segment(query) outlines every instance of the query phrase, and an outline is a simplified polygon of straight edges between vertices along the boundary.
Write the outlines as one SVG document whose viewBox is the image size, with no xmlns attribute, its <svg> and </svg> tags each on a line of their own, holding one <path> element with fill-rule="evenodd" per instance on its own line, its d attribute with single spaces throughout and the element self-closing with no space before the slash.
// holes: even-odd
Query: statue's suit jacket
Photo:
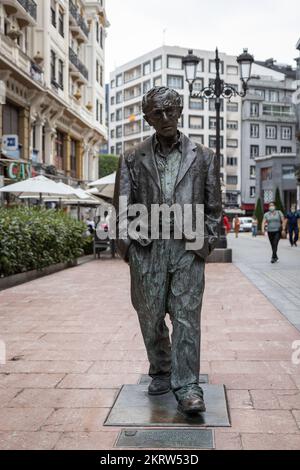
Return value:
<svg viewBox="0 0 300 470">
<path fill-rule="evenodd" d="M 182 208 L 187 204 L 192 204 L 193 208 L 198 204 L 204 205 L 205 223 L 204 243 L 202 248 L 195 253 L 205 260 L 215 247 L 219 237 L 222 214 L 222 206 L 219 163 L 213 151 L 199 144 L 195 144 L 182 133 L 181 137 L 182 145 L 182 160 L 174 192 L 174 203 L 180 204 Z M 157 167 L 153 147 L 153 135 L 143 142 L 120 157 L 119 169 L 117 173 L 114 200 L 117 219 L 116 224 L 117 232 L 119 227 L 119 221 L 122 216 L 119 205 L 119 196 L 126 196 L 128 200 L 128 205 L 135 204 L 142 204 L 146 206 L 150 215 L 152 204 L 163 204 L 163 197 L 161 189 L 160 178 Z M 128 263 L 128 251 L 132 242 L 131 238 L 123 239 L 117 236 L 117 248 L 122 258 Z M 152 241 L 140 239 L 140 245 L 147 246 Z M 193 218 L 197 213 L 193 211 Z"/>
</svg>

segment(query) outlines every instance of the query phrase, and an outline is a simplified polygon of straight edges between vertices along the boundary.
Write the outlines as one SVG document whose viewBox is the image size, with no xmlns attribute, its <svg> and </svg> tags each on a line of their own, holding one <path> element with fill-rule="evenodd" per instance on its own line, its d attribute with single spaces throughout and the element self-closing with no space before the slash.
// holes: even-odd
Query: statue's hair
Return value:
<svg viewBox="0 0 300 470">
<path fill-rule="evenodd" d="M 144 114 L 146 114 L 149 109 L 151 101 L 152 101 L 155 96 L 168 94 L 171 98 L 174 105 L 179 107 L 183 107 L 182 99 L 178 92 L 168 87 L 165 87 L 161 86 L 159 87 L 154 87 L 151 89 L 144 95 L 142 105 L 142 109 Z"/>
</svg>

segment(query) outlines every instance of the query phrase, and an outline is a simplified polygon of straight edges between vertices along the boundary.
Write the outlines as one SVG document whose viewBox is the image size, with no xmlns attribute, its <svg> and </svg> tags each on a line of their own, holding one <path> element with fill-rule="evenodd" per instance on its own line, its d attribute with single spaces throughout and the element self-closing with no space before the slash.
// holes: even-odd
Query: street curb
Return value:
<svg viewBox="0 0 300 470">
<path fill-rule="evenodd" d="M 0 278 L 0 291 L 26 283 L 37 279 L 43 277 L 56 273 L 63 270 L 78 266 L 79 262 L 78 259 L 65 263 L 61 263 L 44 268 L 41 270 L 34 270 L 30 271 L 9 276 L 4 278 Z"/>
</svg>

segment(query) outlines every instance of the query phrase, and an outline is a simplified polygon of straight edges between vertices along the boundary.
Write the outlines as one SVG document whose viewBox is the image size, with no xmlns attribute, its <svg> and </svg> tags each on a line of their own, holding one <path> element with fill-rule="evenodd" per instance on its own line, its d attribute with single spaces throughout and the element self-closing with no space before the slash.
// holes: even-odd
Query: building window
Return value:
<svg viewBox="0 0 300 470">
<path fill-rule="evenodd" d="M 103 67 L 101 64 L 100 69 L 100 86 L 104 87 L 103 86 Z"/>
<path fill-rule="evenodd" d="M 272 179 L 272 169 L 271 167 L 261 168 L 261 180 L 264 181 L 271 181 Z"/>
<path fill-rule="evenodd" d="M 238 121 L 227 121 L 227 129 L 230 130 L 238 130 Z"/>
<path fill-rule="evenodd" d="M 117 155 L 121 155 L 123 150 L 122 147 L 122 142 L 118 142 L 116 145 L 116 153 Z"/>
<path fill-rule="evenodd" d="M 111 98 L 110 102 L 112 106 L 115 105 L 115 97 L 111 97 Z"/>
<path fill-rule="evenodd" d="M 189 134 L 189 138 L 195 143 L 197 143 L 203 145 L 204 143 L 204 137 L 203 135 Z"/>
<path fill-rule="evenodd" d="M 98 44 L 100 41 L 100 26 L 98 21 L 96 21 L 96 40 Z"/>
<path fill-rule="evenodd" d="M 162 58 L 161 56 L 159 57 L 154 59 L 153 62 L 153 71 L 158 71 L 162 69 Z"/>
<path fill-rule="evenodd" d="M 50 5 L 51 13 L 51 23 L 56 29 L 56 4 L 55 0 L 51 0 L 51 7 Z"/>
<path fill-rule="evenodd" d="M 114 155 L 115 153 L 115 148 L 116 147 L 112 146 L 111 145 L 110 150 L 111 155 Z"/>
<path fill-rule="evenodd" d="M 167 59 L 167 67 L 170 69 L 178 70 L 182 70 L 182 58 L 177 56 L 168 56 Z"/>
<path fill-rule="evenodd" d="M 259 103 L 255 102 L 251 102 L 250 107 L 250 113 L 251 117 L 258 117 L 259 115 Z"/>
<path fill-rule="evenodd" d="M 103 30 L 102 26 L 100 26 L 100 46 L 103 50 L 103 36 L 104 38 Z"/>
<path fill-rule="evenodd" d="M 99 121 L 99 101 L 100 100 L 96 99 L 96 120 Z"/>
<path fill-rule="evenodd" d="M 116 138 L 115 137 L 115 131 L 113 128 L 110 133 L 111 140 L 112 139 Z"/>
<path fill-rule="evenodd" d="M 122 86 L 123 82 L 123 79 L 122 74 L 119 74 L 116 78 L 116 85 L 117 87 Z"/>
<path fill-rule="evenodd" d="M 292 147 L 281 147 L 281 153 L 292 153 Z"/>
<path fill-rule="evenodd" d="M 217 110 L 215 108 L 215 99 L 210 99 L 209 102 L 209 111 L 213 111 Z M 225 100 L 221 99 L 221 112 L 225 111 L 224 110 L 224 101 Z"/>
<path fill-rule="evenodd" d="M 227 74 L 230 75 L 238 75 L 239 71 L 238 67 L 236 66 L 228 65 L 227 68 Z"/>
<path fill-rule="evenodd" d="M 116 136 L 117 138 L 121 138 L 123 133 L 121 124 L 120 126 L 117 126 L 116 129 Z"/>
<path fill-rule="evenodd" d="M 168 87 L 173 88 L 179 89 L 183 89 L 183 78 L 182 76 L 168 75 L 167 78 L 167 83 Z"/>
<path fill-rule="evenodd" d="M 183 128 L 184 126 L 184 115 L 182 114 L 179 119 L 178 123 L 178 127 Z"/>
<path fill-rule="evenodd" d="M 147 75 L 151 73 L 151 64 L 152 63 L 148 62 L 144 64 L 143 65 L 143 75 Z"/>
<path fill-rule="evenodd" d="M 116 113 L 116 121 L 121 121 L 122 119 L 122 108 L 121 108 L 117 110 Z"/>
<path fill-rule="evenodd" d="M 112 90 L 115 86 L 115 80 L 111 80 L 110 86 Z"/>
<path fill-rule="evenodd" d="M 227 157 L 227 166 L 237 166 L 238 164 L 238 159 L 235 157 Z"/>
<path fill-rule="evenodd" d="M 253 158 L 259 157 L 259 146 L 257 145 L 251 145 L 250 148 L 250 157 Z"/>
<path fill-rule="evenodd" d="M 57 130 L 56 139 L 56 150 L 55 161 L 55 165 L 58 170 L 63 170 L 64 156 L 64 135 L 62 132 L 58 131 Z"/>
<path fill-rule="evenodd" d="M 209 129 L 211 130 L 215 130 L 216 128 L 216 118 L 212 116 L 210 116 L 209 119 Z M 223 130 L 224 126 L 224 120 L 222 117 L 220 120 L 220 130 Z"/>
<path fill-rule="evenodd" d="M 64 87 L 64 64 L 62 60 L 60 58 L 58 61 L 58 82 L 59 86 L 63 91 Z"/>
<path fill-rule="evenodd" d="M 266 155 L 270 155 L 276 153 L 277 153 L 277 146 L 266 146 Z"/>
<path fill-rule="evenodd" d="M 74 179 L 76 176 L 76 141 L 72 139 L 71 138 L 70 147 L 70 163 L 71 175 Z"/>
<path fill-rule="evenodd" d="M 256 177 L 256 166 L 250 166 L 250 179 L 255 179 Z"/>
<path fill-rule="evenodd" d="M 193 84 L 193 89 L 195 92 L 200 91 L 203 89 L 204 85 L 204 83 L 203 78 L 196 78 L 196 79 Z"/>
<path fill-rule="evenodd" d="M 200 59 L 200 61 L 197 67 L 197 73 L 196 75 L 200 74 L 204 72 L 204 60 L 202 59 Z"/>
<path fill-rule="evenodd" d="M 236 139 L 227 139 L 227 148 L 237 148 L 238 146 L 238 140 Z"/>
<path fill-rule="evenodd" d="M 153 80 L 153 85 L 156 86 L 162 86 L 162 77 L 160 76 L 156 77 Z"/>
<path fill-rule="evenodd" d="M 192 129 L 203 129 L 203 123 L 204 121 L 203 116 L 189 116 L 189 128 Z"/>
<path fill-rule="evenodd" d="M 285 126 L 281 127 L 281 136 L 282 140 L 291 140 L 292 138 L 292 127 L 288 126 L 289 127 Z"/>
<path fill-rule="evenodd" d="M 115 120 L 115 113 L 111 113 L 110 118 L 111 122 L 114 122 Z"/>
<path fill-rule="evenodd" d="M 256 89 L 254 90 L 254 94 L 255 94 L 263 98 L 264 100 L 265 96 L 265 90 L 261 89 Z"/>
<path fill-rule="evenodd" d="M 118 104 L 122 103 L 123 97 L 123 93 L 124 92 L 120 91 L 116 93 L 116 103 Z"/>
<path fill-rule="evenodd" d="M 266 90 L 265 93 L 265 100 L 271 102 L 278 102 L 279 100 L 279 93 L 278 91 L 270 90 Z"/>
<path fill-rule="evenodd" d="M 213 149 L 216 149 L 216 136 L 214 136 L 210 135 L 209 138 L 209 147 Z M 224 146 L 223 143 L 223 136 L 221 136 L 220 141 L 220 147 L 222 150 Z"/>
<path fill-rule="evenodd" d="M 143 130 L 144 132 L 148 132 L 151 128 L 149 124 L 148 125 L 147 121 L 143 120 Z"/>
<path fill-rule="evenodd" d="M 226 180 L 227 184 L 230 185 L 237 185 L 238 183 L 238 176 L 234 175 L 227 175 Z"/>
<path fill-rule="evenodd" d="M 202 110 L 204 109 L 204 100 L 202 99 L 195 99 L 189 98 L 189 109 Z"/>
<path fill-rule="evenodd" d="M 295 166 L 293 165 L 282 165 L 282 178 L 285 180 L 293 180 L 296 178 L 295 173 Z"/>
<path fill-rule="evenodd" d="M 56 55 L 54 51 L 52 49 L 51 51 L 51 61 L 50 65 L 51 71 L 51 81 L 52 83 L 56 81 Z"/>
<path fill-rule="evenodd" d="M 250 197 L 253 198 L 256 196 L 256 188 L 255 186 L 251 186 L 250 189 Z"/>
<path fill-rule="evenodd" d="M 227 102 L 227 111 L 230 112 L 238 112 L 239 108 L 239 107 L 238 103 L 232 102 Z"/>
<path fill-rule="evenodd" d="M 259 138 L 259 124 L 250 124 L 250 137 L 253 138 Z"/>
<path fill-rule="evenodd" d="M 63 37 L 64 37 L 64 11 L 60 8 L 59 8 L 58 25 L 59 34 Z"/>
<path fill-rule="evenodd" d="M 209 60 L 209 72 L 215 74 L 216 72 L 216 67 L 215 60 Z M 224 63 L 222 60 L 220 63 L 220 74 L 224 74 Z"/>
<path fill-rule="evenodd" d="M 151 88 L 151 81 L 149 80 L 144 82 L 143 83 L 143 94 L 146 94 Z"/>
<path fill-rule="evenodd" d="M 266 126 L 266 139 L 277 139 L 277 127 L 275 126 Z"/>
</svg>

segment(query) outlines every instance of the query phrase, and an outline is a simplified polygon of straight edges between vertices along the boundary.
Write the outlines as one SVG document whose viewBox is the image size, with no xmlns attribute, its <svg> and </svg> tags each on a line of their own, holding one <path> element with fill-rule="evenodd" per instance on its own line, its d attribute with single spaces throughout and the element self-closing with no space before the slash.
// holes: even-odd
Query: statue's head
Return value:
<svg viewBox="0 0 300 470">
<path fill-rule="evenodd" d="M 154 127 L 158 135 L 165 137 L 171 137 L 177 134 L 178 122 L 183 110 L 183 106 L 181 97 L 175 90 L 165 87 L 154 87 L 146 93 L 143 99 L 142 107 L 144 115 L 144 119 L 148 122 L 150 126 Z"/>
</svg>

